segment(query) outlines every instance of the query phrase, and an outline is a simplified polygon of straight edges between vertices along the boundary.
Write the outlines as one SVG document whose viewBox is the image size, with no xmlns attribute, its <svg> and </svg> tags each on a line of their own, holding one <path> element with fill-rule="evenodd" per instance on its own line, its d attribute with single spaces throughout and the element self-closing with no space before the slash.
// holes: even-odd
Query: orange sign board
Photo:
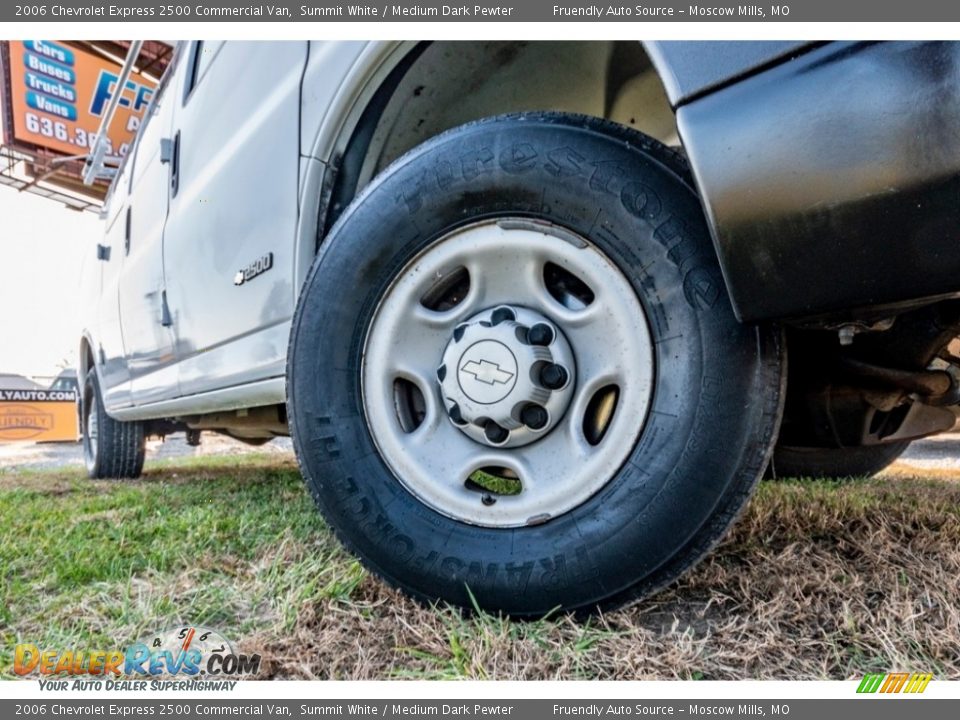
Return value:
<svg viewBox="0 0 960 720">
<path fill-rule="evenodd" d="M 78 437 L 77 418 L 75 396 L 74 392 L 33 390 L 0 390 L 0 441 L 76 441 Z"/>
<path fill-rule="evenodd" d="M 92 147 L 103 116 L 112 96 L 116 92 L 120 66 L 100 56 L 74 48 L 61 41 L 9 41 L 4 83 L 8 114 L 12 119 L 12 127 L 7 130 L 7 144 L 30 144 L 68 155 L 83 155 Z M 125 156 L 134 137 L 155 89 L 154 81 L 133 72 L 125 86 L 120 91 L 119 107 L 107 132 L 109 140 L 107 154 L 113 156 Z"/>
</svg>

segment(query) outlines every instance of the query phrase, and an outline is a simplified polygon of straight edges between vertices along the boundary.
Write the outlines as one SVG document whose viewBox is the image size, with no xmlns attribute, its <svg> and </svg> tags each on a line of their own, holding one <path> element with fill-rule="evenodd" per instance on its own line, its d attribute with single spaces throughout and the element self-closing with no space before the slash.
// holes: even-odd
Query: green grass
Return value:
<svg viewBox="0 0 960 720">
<path fill-rule="evenodd" d="M 187 623 L 217 628 L 247 651 L 263 654 L 265 677 L 454 679 L 843 678 L 898 669 L 935 672 L 941 677 L 960 678 L 960 482 L 944 473 L 918 477 L 897 473 L 867 482 L 764 482 L 734 531 L 694 572 L 638 606 L 583 622 L 561 614 L 530 623 L 481 612 L 464 615 L 451 607 L 421 607 L 369 575 L 337 542 L 317 513 L 292 460 L 250 455 L 152 463 L 143 479 L 134 482 L 88 481 L 79 469 L 0 474 L 0 677 L 11 677 L 14 644 L 27 641 L 45 647 L 103 649 L 122 647 L 150 633 Z"/>
<path fill-rule="evenodd" d="M 184 622 L 216 627 L 235 637 L 245 635 L 267 623 L 288 628 L 295 620 L 294 610 L 301 599 L 348 597 L 363 575 L 356 562 L 342 553 L 325 529 L 293 465 L 275 467 L 275 460 L 245 457 L 242 461 L 221 458 L 158 465 L 140 482 L 90 482 L 74 473 L 52 472 L 23 473 L 0 485 L 0 629 L 0 669 L 9 673 L 14 643 L 24 640 L 46 645 L 113 647 L 131 642 L 148 633 Z"/>
<path fill-rule="evenodd" d="M 481 488 L 498 495 L 518 495 L 522 490 L 522 485 L 519 479 L 497 475 L 481 470 L 476 470 L 470 475 L 469 480 Z"/>
</svg>

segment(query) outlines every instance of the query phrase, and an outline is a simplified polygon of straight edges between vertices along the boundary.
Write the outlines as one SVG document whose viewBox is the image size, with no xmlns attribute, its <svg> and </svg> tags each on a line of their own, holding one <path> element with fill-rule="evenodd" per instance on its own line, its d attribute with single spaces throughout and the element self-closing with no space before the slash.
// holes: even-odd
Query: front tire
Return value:
<svg viewBox="0 0 960 720">
<path fill-rule="evenodd" d="M 85 379 L 82 394 L 81 412 L 84 459 L 88 477 L 95 479 L 137 478 L 141 475 L 145 457 L 145 436 L 143 424 L 139 422 L 121 422 L 110 417 L 105 411 L 96 370 L 91 368 Z"/>
<path fill-rule="evenodd" d="M 539 616 L 553 609 L 586 610 L 622 605 L 671 582 L 706 553 L 735 518 L 766 466 L 782 409 L 783 352 L 778 332 L 739 324 L 732 312 L 696 193 L 681 156 L 639 133 L 597 119 L 559 114 L 528 114 L 472 123 L 435 138 L 395 162 L 352 203 L 327 237 L 299 298 L 288 357 L 289 417 L 298 460 L 319 508 L 341 540 L 375 573 L 419 599 L 504 611 L 517 616 Z"/>
</svg>

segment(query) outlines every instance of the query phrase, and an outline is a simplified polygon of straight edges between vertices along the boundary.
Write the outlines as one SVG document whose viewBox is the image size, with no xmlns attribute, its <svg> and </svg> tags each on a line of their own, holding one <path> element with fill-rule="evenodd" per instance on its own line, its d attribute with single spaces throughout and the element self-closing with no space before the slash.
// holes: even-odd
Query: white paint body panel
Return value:
<svg viewBox="0 0 960 720">
<path fill-rule="evenodd" d="M 115 223 L 122 241 L 129 215 L 129 253 L 122 247 L 116 247 L 117 256 L 110 261 L 119 261 L 121 265 L 118 298 L 124 353 L 130 377 L 129 397 L 139 403 L 165 399 L 179 394 L 176 369 L 175 339 L 170 327 L 162 325 L 162 300 L 165 284 L 163 256 L 165 224 L 169 207 L 169 169 L 160 156 L 161 139 L 171 137 L 175 105 L 175 93 L 165 90 L 159 96 L 139 133 L 135 155 L 127 165 L 132 176 L 125 202 L 126 208 Z"/>
<path fill-rule="evenodd" d="M 111 247 L 111 261 L 87 263 L 84 282 L 90 299 L 85 324 L 110 414 L 120 419 L 147 419 L 230 410 L 284 402 L 286 350 L 296 297 L 316 250 L 317 220 L 324 174 L 333 154 L 344 146 L 365 102 L 406 45 L 398 43 L 328 42 L 229 42 L 212 45 L 195 75 L 198 43 L 181 43 L 179 60 L 157 98 L 157 108 L 114 186 L 106 213 L 104 244 Z M 171 163 L 160 163 L 160 139 L 172 139 L 179 134 L 178 190 L 171 192 Z M 271 252 L 272 268 L 240 285 L 233 284 L 238 271 Z M 126 214 L 129 207 L 132 220 L 131 251 L 124 253 Z M 164 293 L 172 324 L 162 326 Z"/>
<path fill-rule="evenodd" d="M 164 235 L 164 259 L 168 300 L 176 339 L 180 394 L 187 396 L 283 373 L 288 333 L 295 303 L 294 264 L 298 203 L 300 82 L 308 52 L 306 42 L 225 42 L 174 117 L 180 137 L 179 188 L 171 202 Z M 273 256 L 270 269 L 242 284 L 234 284 L 239 270 L 268 255 Z"/>
</svg>

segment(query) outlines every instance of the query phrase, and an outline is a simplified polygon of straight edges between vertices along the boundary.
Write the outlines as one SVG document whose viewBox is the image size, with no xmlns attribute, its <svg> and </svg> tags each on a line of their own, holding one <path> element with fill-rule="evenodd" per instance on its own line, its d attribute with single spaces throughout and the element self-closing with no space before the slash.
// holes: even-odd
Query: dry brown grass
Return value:
<svg viewBox="0 0 960 720">
<path fill-rule="evenodd" d="M 960 679 L 960 483 L 928 480 L 896 472 L 869 482 L 838 484 L 792 482 L 764 485 L 726 541 L 690 575 L 643 604 L 584 623 L 565 617 L 534 623 L 516 623 L 484 615 L 467 621 L 451 609 L 426 610 L 368 577 L 350 600 L 303 604 L 292 633 L 281 638 L 262 635 L 255 639 L 269 661 L 267 676 L 294 678 L 456 677 L 502 679 L 800 679 L 847 679 L 872 671 L 906 670 L 933 671 L 938 677 Z"/>
</svg>

